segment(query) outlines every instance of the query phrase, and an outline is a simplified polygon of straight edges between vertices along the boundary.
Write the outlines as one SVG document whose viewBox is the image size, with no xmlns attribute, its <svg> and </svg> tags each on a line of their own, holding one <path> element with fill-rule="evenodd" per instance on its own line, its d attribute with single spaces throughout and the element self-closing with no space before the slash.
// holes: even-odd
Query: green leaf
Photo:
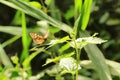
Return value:
<svg viewBox="0 0 120 80">
<path fill-rule="evenodd" d="M 23 63 L 22 63 L 24 68 L 27 68 L 29 65 L 32 59 L 36 56 L 45 49 L 43 48 L 39 48 L 39 50 L 38 50 L 35 52 L 34 52 L 23 61 Z"/>
<path fill-rule="evenodd" d="M 71 53 L 64 54 L 53 59 L 48 59 L 44 65 L 42 66 L 44 66 L 53 62 L 56 62 L 62 59 L 62 58 L 69 57 L 75 54 L 73 53 L 75 52 L 71 52 Z"/>
<path fill-rule="evenodd" d="M 61 13 L 57 5 L 56 4 L 56 0 L 45 0 L 45 2 L 47 5 L 48 8 L 49 6 L 49 10 L 48 10 L 50 13 L 51 17 L 56 19 L 60 21 L 61 21 Z"/>
<path fill-rule="evenodd" d="M 17 35 L 21 36 L 22 34 L 22 29 L 19 27 L 6 26 L 0 26 L 0 32 L 8 33 L 13 35 Z"/>
<path fill-rule="evenodd" d="M 103 40 L 99 38 L 92 36 L 90 37 L 84 37 L 76 39 L 75 42 L 74 41 L 71 42 L 71 46 L 75 48 L 75 43 L 76 42 L 78 48 L 82 49 L 84 47 L 88 44 L 100 44 L 107 41 L 108 40 Z"/>
<path fill-rule="evenodd" d="M 84 48 L 87 53 L 87 54 L 90 59 L 90 61 L 91 59 L 93 63 L 96 70 L 99 74 L 100 80 L 112 80 L 109 69 L 107 65 L 104 57 L 102 53 L 98 48 L 96 45 L 90 44 L 86 46 L 84 47 L 86 48 Z M 82 37 L 85 36 L 89 36 L 89 34 L 85 31 L 81 31 L 80 33 Z"/>
<path fill-rule="evenodd" d="M 14 56 L 12 56 L 11 59 L 14 64 L 18 64 L 19 60 L 18 56 L 16 55 Z"/>
<path fill-rule="evenodd" d="M 78 80 L 92 80 L 94 79 L 81 75 L 79 75 L 78 78 Z"/>
<path fill-rule="evenodd" d="M 87 26 L 89 20 L 91 8 L 92 2 L 92 0 L 85 0 L 83 5 L 82 8 L 81 13 L 79 15 L 80 19 L 79 17 L 78 23 L 79 22 L 78 26 L 78 30 L 83 29 L 81 30 L 85 30 Z"/>
<path fill-rule="evenodd" d="M 50 26 L 52 27 L 49 27 L 50 32 L 53 34 L 54 34 L 60 31 L 60 29 L 56 27 Z"/>
<path fill-rule="evenodd" d="M 70 48 L 70 43 L 69 42 L 61 46 L 61 48 L 59 48 L 59 52 L 62 53 L 66 50 Z"/>
<path fill-rule="evenodd" d="M 112 80 L 110 74 L 108 67 L 106 64 L 105 59 L 104 60 L 102 52 L 98 49 L 96 45 L 87 45 L 85 48 L 86 51 L 89 57 L 95 65 L 94 65 L 96 69 L 99 74 L 100 77 L 101 75 L 100 79 L 103 80 Z M 105 71 L 102 71 L 103 70 Z"/>
<path fill-rule="evenodd" d="M 39 2 L 35 1 L 31 1 L 30 3 L 29 1 L 29 4 L 39 9 L 41 9 L 41 4 Z"/>
<path fill-rule="evenodd" d="M 0 59 L 5 67 L 8 68 L 13 68 L 13 66 L 11 62 L 3 48 L 1 44 L 0 45 Z"/>
<path fill-rule="evenodd" d="M 90 15 L 91 8 L 92 2 L 92 0 L 85 0 L 83 6 L 82 4 L 82 0 L 78 1 L 80 0 L 75 0 L 75 4 L 76 10 L 79 9 L 81 9 L 76 12 L 80 11 L 82 13 L 79 13 L 79 15 L 76 19 L 76 21 L 75 21 L 73 30 L 75 38 L 79 36 L 79 30 L 86 30 L 89 19 Z M 80 6 L 76 5 L 79 4 L 80 4 Z M 79 7 L 79 8 L 78 9 L 78 7 Z"/>
<path fill-rule="evenodd" d="M 81 15 L 82 6 L 82 2 L 84 1 L 80 0 L 74 0 L 75 2 L 75 20 L 79 15 L 80 13 Z"/>
<path fill-rule="evenodd" d="M 59 63 L 59 65 L 62 71 L 63 70 L 72 71 L 76 71 L 77 67 L 76 60 L 75 59 L 71 57 L 66 57 L 68 58 L 62 58 Z M 80 65 L 79 64 L 78 69 L 81 69 Z"/>
<path fill-rule="evenodd" d="M 86 29 L 89 19 L 90 15 L 91 8 L 92 2 L 92 0 L 85 0 L 84 3 L 83 8 L 81 12 L 82 12 L 81 15 L 81 29 L 84 30 Z"/>
<path fill-rule="evenodd" d="M 29 4 L 21 0 L 16 0 L 18 1 L 14 0 L 8 0 L 10 1 L 1 0 L 0 2 L 6 5 L 16 9 L 24 12 L 29 15 L 34 16 L 32 17 L 39 19 L 40 20 L 42 20 L 40 19 L 45 20 L 52 25 L 59 28 L 64 31 L 71 34 L 72 33 L 72 29 L 67 25 L 59 21 L 54 19 L 47 15 L 45 14 L 47 13 L 45 13 L 41 10 L 29 5 Z"/>
<path fill-rule="evenodd" d="M 22 40 L 23 50 L 20 58 L 20 62 L 22 62 L 27 56 L 28 58 L 29 52 L 30 39 L 27 34 L 27 28 L 26 24 L 27 26 L 26 21 L 26 17 L 24 12 L 22 12 L 22 17 L 21 15 L 22 23 Z"/>
<path fill-rule="evenodd" d="M 107 20 L 106 24 L 111 26 L 112 25 L 119 25 L 120 23 L 120 19 L 112 18 L 111 18 Z"/>
<path fill-rule="evenodd" d="M 110 15 L 110 13 L 109 12 L 105 12 L 102 16 L 99 21 L 99 23 L 103 24 L 104 23 L 107 21 Z"/>
<path fill-rule="evenodd" d="M 66 42 L 68 40 L 70 40 L 69 36 L 66 36 L 60 39 L 51 40 L 49 44 L 51 45 L 55 45 L 56 44 Z"/>
<path fill-rule="evenodd" d="M 110 73 L 115 76 L 119 76 L 120 74 L 120 63 L 114 62 L 116 61 L 106 60 L 106 62 L 109 67 Z M 80 65 L 85 68 L 88 69 L 94 69 L 95 71 L 95 68 L 93 62 L 89 60 L 84 60 L 80 62 Z"/>
<path fill-rule="evenodd" d="M 120 63 L 114 61 L 108 60 L 106 60 L 106 62 L 108 65 L 112 75 L 119 76 L 120 76 Z"/>
<path fill-rule="evenodd" d="M 12 43 L 19 39 L 21 36 L 14 36 L 14 37 L 9 39 L 3 43 L 2 42 L 2 46 L 3 48 Z"/>
<path fill-rule="evenodd" d="M 72 5 L 69 10 L 68 8 L 68 10 L 65 14 L 64 16 L 67 20 L 71 19 L 74 15 L 74 7 Z"/>
</svg>

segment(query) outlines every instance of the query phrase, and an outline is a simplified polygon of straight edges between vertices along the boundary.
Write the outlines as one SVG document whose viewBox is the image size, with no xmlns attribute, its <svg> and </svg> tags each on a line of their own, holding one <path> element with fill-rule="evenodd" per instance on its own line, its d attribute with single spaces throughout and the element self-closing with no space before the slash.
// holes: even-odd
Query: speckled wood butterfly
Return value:
<svg viewBox="0 0 120 80">
<path fill-rule="evenodd" d="M 44 36 L 42 36 L 38 34 L 34 33 L 30 33 L 31 38 L 33 39 L 35 43 L 40 44 L 44 43 L 46 40 L 49 34 L 49 30 L 48 32 L 46 32 Z"/>
</svg>

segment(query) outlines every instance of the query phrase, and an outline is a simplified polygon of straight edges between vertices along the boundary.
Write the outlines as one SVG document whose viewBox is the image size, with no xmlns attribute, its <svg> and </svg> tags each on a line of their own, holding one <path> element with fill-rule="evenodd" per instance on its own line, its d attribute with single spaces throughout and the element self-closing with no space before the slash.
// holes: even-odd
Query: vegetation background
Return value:
<svg viewBox="0 0 120 80">
<path fill-rule="evenodd" d="M 32 41 L 32 40 L 29 35 L 30 32 L 34 32 L 39 33 L 45 36 L 45 32 L 49 30 L 50 32 L 48 39 L 45 43 L 46 43 L 53 39 L 57 38 L 61 38 L 70 34 L 64 31 L 65 30 L 67 31 L 67 29 L 63 29 L 63 31 L 60 27 L 56 28 L 55 29 L 53 25 L 49 25 L 49 28 L 47 23 L 42 20 L 40 22 L 39 18 L 34 17 L 34 14 L 31 16 L 27 14 L 21 13 L 17 7 L 15 6 L 18 10 L 12 8 L 8 5 L 2 2 L 6 1 L 8 0 L 1 0 L 0 3 L 0 47 L 1 45 L 0 54 L 5 53 L 10 58 L 15 55 L 19 57 L 20 63 L 12 61 L 15 65 L 20 66 L 16 68 L 21 68 L 20 64 L 25 64 L 21 62 L 23 62 L 27 55 L 32 54 L 35 52 L 30 51 L 31 49 L 36 48 Z M 109 62 L 107 62 L 108 64 L 113 66 L 114 64 L 114 67 L 112 67 L 113 71 L 111 69 L 110 73 L 113 80 L 120 80 L 120 63 L 119 65 L 120 59 L 120 9 L 120 0 L 93 0 L 92 2 L 90 18 L 87 26 L 86 29 L 90 35 L 94 34 L 95 32 L 99 33 L 100 34 L 96 35 L 104 40 L 109 40 L 103 44 L 97 45 L 106 59 L 110 60 L 115 62 L 109 64 Z M 58 20 L 71 26 L 74 26 L 75 20 L 75 7 L 74 0 L 30 0 L 32 1 L 36 1 L 39 3 L 33 2 L 34 3 L 27 2 L 33 6 L 34 6 L 41 10 L 46 14 Z M 52 58 L 53 57 L 61 55 L 60 50 L 62 51 L 63 49 L 58 50 L 63 44 L 50 48 L 49 50 L 48 50 L 41 52 L 42 47 L 38 48 L 39 50 L 34 51 L 40 53 L 40 54 L 35 53 L 36 55 L 34 55 L 34 58 L 31 58 L 31 67 L 32 71 L 28 71 L 29 75 L 36 75 L 40 73 L 44 72 L 43 76 L 40 74 L 40 80 L 70 80 L 74 79 L 69 76 L 71 76 L 70 74 L 66 74 L 61 77 L 60 75 L 54 76 L 58 73 L 52 69 L 50 73 L 49 68 L 55 64 L 53 63 L 49 64 L 45 66 L 42 65 L 45 64 L 46 60 L 51 57 L 49 54 L 52 54 Z M 79 79 L 84 80 L 102 80 L 97 74 L 96 76 L 97 71 L 96 71 L 90 67 L 90 62 L 86 65 L 89 66 L 87 69 L 85 64 L 83 65 L 83 69 L 80 70 L 79 73 L 81 75 Z M 4 60 L 1 57 L 3 57 L 3 54 L 0 58 L 1 59 L 0 64 L 0 76 L 4 76 L 1 73 L 5 73 L 6 66 L 4 69 L 5 64 L 4 66 L 2 61 L 7 61 L 5 57 L 4 56 Z M 81 61 L 84 60 L 88 60 L 89 58 L 88 53 L 87 55 L 84 49 L 81 51 L 81 55 L 80 57 Z M 12 77 L 16 76 L 15 70 L 14 75 L 12 72 Z M 0 80 L 4 80 L 3 77 L 0 77 Z M 65 51 L 70 53 L 70 50 Z M 7 64 L 10 66 L 9 61 Z M 31 11 L 31 13 L 34 12 L 35 11 Z M 56 23 L 52 22 L 54 23 L 52 24 L 58 24 Z M 50 5 L 49 1 L 51 1 Z M 111 80 L 110 78 L 107 79 Z M 13 2 L 15 5 L 14 1 Z M 69 32 L 69 27 L 68 30 Z M 46 47 L 48 46 L 43 46 Z M 22 54 L 25 53 L 27 54 Z M 30 60 L 25 60 L 28 61 Z M 51 68 L 54 69 L 56 68 Z"/>
</svg>

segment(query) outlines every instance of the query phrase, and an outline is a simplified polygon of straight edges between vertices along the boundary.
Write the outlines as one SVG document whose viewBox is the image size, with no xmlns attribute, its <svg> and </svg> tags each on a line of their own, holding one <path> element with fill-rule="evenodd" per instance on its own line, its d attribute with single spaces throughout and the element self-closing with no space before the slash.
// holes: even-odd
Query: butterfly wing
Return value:
<svg viewBox="0 0 120 80">
<path fill-rule="evenodd" d="M 49 34 L 49 31 L 47 31 L 44 36 L 45 39 L 47 39 Z"/>
<path fill-rule="evenodd" d="M 38 44 L 42 44 L 45 40 L 45 38 L 44 37 L 39 35 L 35 33 L 30 33 L 30 35 L 34 41 L 34 42 Z"/>
</svg>

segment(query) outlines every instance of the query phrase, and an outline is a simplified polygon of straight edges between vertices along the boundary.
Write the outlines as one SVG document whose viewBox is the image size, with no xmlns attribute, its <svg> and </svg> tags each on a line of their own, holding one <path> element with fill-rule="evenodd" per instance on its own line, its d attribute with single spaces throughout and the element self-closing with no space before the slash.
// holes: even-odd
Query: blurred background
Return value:
<svg viewBox="0 0 120 80">
<path fill-rule="evenodd" d="M 120 27 L 120 0 L 93 0 L 93 3 L 91 11 L 91 16 L 89 22 L 89 26 L 88 24 L 87 30 L 91 32 L 91 34 L 92 34 L 98 31 L 99 35 L 97 35 L 103 39 L 108 40 L 107 42 L 99 46 L 103 52 L 106 58 L 109 59 L 114 60 L 119 62 L 120 60 Z M 74 2 L 73 0 L 67 1 L 69 0 L 60 1 L 62 0 L 56 0 L 55 3 L 60 12 L 61 18 L 63 22 L 69 24 L 73 26 L 74 20 L 73 16 L 74 14 L 72 10 L 74 10 Z M 13 20 L 14 19 L 16 10 L 13 9 L 9 7 L 2 4 L 0 4 L 0 25 L 7 26 L 9 25 L 10 26 L 14 25 L 19 26 L 20 23 L 19 20 L 14 23 Z M 21 43 L 19 42 L 15 42 L 14 44 L 10 45 L 5 48 L 8 53 L 11 53 L 12 50 L 12 53 L 19 52 L 20 52 L 22 47 L 17 48 L 15 47 L 21 46 Z M 13 36 L 5 33 L 0 32 L 0 43 L 1 43 L 8 39 L 12 37 Z M 37 20 L 28 16 L 27 17 L 27 23 L 28 27 L 35 26 Z M 45 8 L 49 10 L 49 8 L 45 3 L 43 0 L 44 6 Z M 37 1 L 41 3 L 41 1 L 39 0 L 30 0 L 33 1 Z M 14 47 L 10 47 L 13 45 L 14 45 Z M 69 15 L 69 16 L 67 15 L 68 13 Z M 49 15 L 49 12 L 48 13 Z"/>
<path fill-rule="evenodd" d="M 89 31 L 91 35 L 95 33 L 95 32 L 99 33 L 98 36 L 99 37 L 105 40 L 109 40 L 108 41 L 98 46 L 103 53 L 103 54 L 105 57 L 106 58 L 115 61 L 120 62 L 120 0 L 93 0 L 93 2 L 91 10 L 91 14 L 88 26 L 87 27 L 87 31 Z M 55 0 L 56 9 L 49 7 L 45 0 L 42 1 L 38 0 L 30 0 L 33 1 L 37 1 L 41 4 L 42 8 L 41 9 L 49 15 L 51 16 L 52 15 L 51 12 L 55 13 L 59 15 L 58 19 L 67 24 L 71 26 L 75 25 L 74 24 L 74 0 Z M 19 26 L 21 25 L 21 21 L 19 19 L 15 19 L 16 11 L 16 10 L 4 5 L 0 3 L 0 26 Z M 22 45 L 21 38 L 11 44 L 6 46 L 5 49 L 6 53 L 9 55 L 13 55 L 16 53 L 20 54 L 21 53 L 23 48 Z M 36 58 L 32 60 L 33 69 L 35 70 L 34 72 L 36 73 L 39 68 L 43 69 L 45 68 L 41 67 L 45 62 L 46 55 L 45 54 L 41 54 L 37 56 L 36 57 Z M 26 18 L 27 28 L 34 28 L 39 25 L 35 24 L 38 20 L 30 16 L 26 15 L 27 16 Z M 2 43 L 9 39 L 13 37 L 14 36 L 6 33 L 4 33 L 1 29 L 0 32 L 0 43 Z M 88 59 L 87 55 L 85 53 L 83 49 L 81 59 Z M 68 34 L 66 33 L 61 35 L 61 33 L 65 33 L 61 31 L 57 33 L 56 32 L 55 36 L 63 36 Z M 30 48 L 32 47 L 31 45 Z M 49 57 L 48 55 L 47 57 Z M 32 46 L 32 43 L 31 44 Z"/>
</svg>

